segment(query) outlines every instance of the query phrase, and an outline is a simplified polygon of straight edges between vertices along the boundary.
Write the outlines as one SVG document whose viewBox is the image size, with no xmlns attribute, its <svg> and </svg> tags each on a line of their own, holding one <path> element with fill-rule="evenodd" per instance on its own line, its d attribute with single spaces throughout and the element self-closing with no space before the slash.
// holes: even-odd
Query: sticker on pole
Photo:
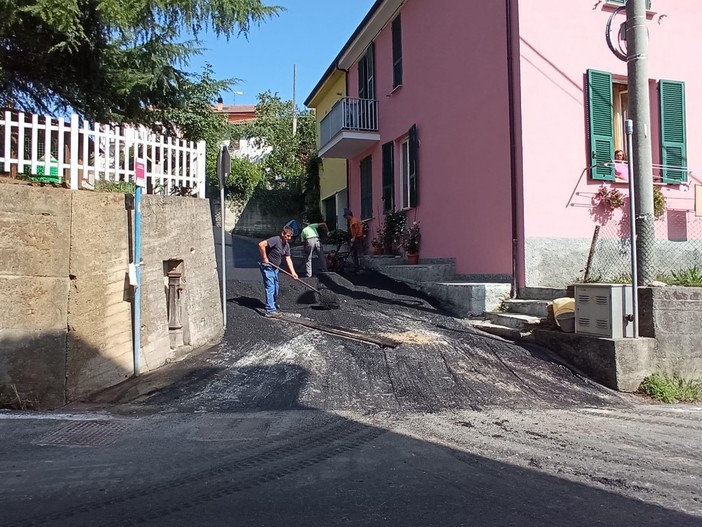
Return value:
<svg viewBox="0 0 702 527">
<path fill-rule="evenodd" d="M 135 184 L 140 187 L 146 187 L 145 171 L 144 162 L 135 162 Z"/>
</svg>

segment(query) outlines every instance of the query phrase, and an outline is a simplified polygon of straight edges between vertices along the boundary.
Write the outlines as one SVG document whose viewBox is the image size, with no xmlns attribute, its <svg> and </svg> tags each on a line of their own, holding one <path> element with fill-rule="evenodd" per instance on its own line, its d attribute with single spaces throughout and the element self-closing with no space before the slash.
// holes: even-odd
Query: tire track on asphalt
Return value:
<svg viewBox="0 0 702 527">
<path fill-rule="evenodd" d="M 323 430 L 317 430 L 307 433 L 309 428 L 318 428 L 314 425 L 310 425 L 297 433 L 292 444 L 289 436 L 278 440 L 266 446 L 272 446 L 279 442 L 283 444 L 245 458 L 219 464 L 206 470 L 183 476 L 165 483 L 126 493 L 113 498 L 96 500 L 92 502 L 13 523 L 1 524 L 21 527 L 45 524 L 68 519 L 74 519 L 78 516 L 107 509 L 141 499 L 152 497 L 156 494 L 183 488 L 197 483 L 208 482 L 216 478 L 235 474 L 235 479 L 195 499 L 182 502 L 178 507 L 190 502 L 192 507 L 201 502 L 210 501 L 220 494 L 225 495 L 263 484 L 268 481 L 291 474 L 372 440 L 386 431 L 340 418 L 330 420 L 331 424 Z M 302 459 L 274 470 L 267 470 L 267 466 L 301 454 Z M 240 472 L 254 469 L 254 474 L 237 483 Z M 313 455 L 308 455 L 315 447 L 321 447 L 321 452 Z M 137 523 L 142 523 L 151 518 L 137 517 Z M 171 514 L 176 511 L 170 506 L 163 515 Z M 255 471 L 264 469 L 261 475 L 256 476 Z M 108 525 L 122 525 L 126 523 L 121 521 Z M 262 449 L 260 445 L 250 449 Z M 222 456 L 215 456 L 221 462 Z M 241 456 L 239 451 L 235 455 Z"/>
</svg>

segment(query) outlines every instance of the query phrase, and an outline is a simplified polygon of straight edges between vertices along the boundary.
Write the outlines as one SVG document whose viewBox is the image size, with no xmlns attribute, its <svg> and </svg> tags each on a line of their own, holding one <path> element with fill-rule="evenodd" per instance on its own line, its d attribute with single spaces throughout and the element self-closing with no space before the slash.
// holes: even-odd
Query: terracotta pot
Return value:
<svg viewBox="0 0 702 527">
<path fill-rule="evenodd" d="M 407 260 L 407 264 L 412 265 L 414 265 L 418 263 L 419 255 L 419 253 L 408 253 L 406 256 Z"/>
</svg>

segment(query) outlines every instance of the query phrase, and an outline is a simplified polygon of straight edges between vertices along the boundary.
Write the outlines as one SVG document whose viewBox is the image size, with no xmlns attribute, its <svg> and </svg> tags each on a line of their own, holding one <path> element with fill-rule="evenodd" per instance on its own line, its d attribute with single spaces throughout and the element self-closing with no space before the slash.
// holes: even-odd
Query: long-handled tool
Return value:
<svg viewBox="0 0 702 527">
<path fill-rule="evenodd" d="M 299 279 L 297 281 L 306 287 L 319 295 L 320 303 L 321 307 L 325 309 L 340 309 L 339 301 L 335 293 L 327 289 L 319 290 Z M 293 277 L 291 273 L 268 261 L 268 264 L 289 276 Z"/>
</svg>

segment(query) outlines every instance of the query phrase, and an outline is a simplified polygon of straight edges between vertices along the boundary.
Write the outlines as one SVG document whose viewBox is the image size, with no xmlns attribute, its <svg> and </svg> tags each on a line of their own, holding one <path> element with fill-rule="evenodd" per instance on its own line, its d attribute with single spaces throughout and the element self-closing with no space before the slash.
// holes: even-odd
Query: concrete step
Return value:
<svg viewBox="0 0 702 527">
<path fill-rule="evenodd" d="M 394 264 L 392 265 L 383 265 L 377 268 L 378 272 L 396 280 L 410 284 L 423 284 L 440 281 L 450 280 L 453 276 L 454 272 L 454 268 L 452 264 L 420 264 L 412 265 Z"/>
<path fill-rule="evenodd" d="M 470 320 L 465 320 L 466 325 L 475 329 L 506 339 L 514 341 L 524 340 L 529 338 L 529 333 L 518 329 L 500 325 L 499 324 L 495 324 L 487 320 L 474 319 Z"/>
<path fill-rule="evenodd" d="M 539 324 L 542 319 L 534 316 L 516 313 L 498 312 L 485 312 L 484 316 L 492 323 L 520 330 L 529 330 L 525 326 Z"/>
<path fill-rule="evenodd" d="M 498 309 L 502 302 L 509 297 L 510 289 L 510 284 L 500 283 L 484 283 L 453 281 L 442 281 L 424 284 L 422 290 L 438 300 L 445 309 L 458 316 L 480 315 L 486 311 Z"/>
<path fill-rule="evenodd" d="M 531 300 L 541 300 L 552 301 L 553 299 L 567 296 L 566 293 L 566 289 L 562 289 L 545 287 L 526 287 L 518 289 L 518 299 Z"/>
<path fill-rule="evenodd" d="M 550 301 L 544 300 L 534 300 L 510 299 L 503 302 L 507 312 L 524 314 L 543 318 L 547 318 L 547 308 Z"/>
</svg>

